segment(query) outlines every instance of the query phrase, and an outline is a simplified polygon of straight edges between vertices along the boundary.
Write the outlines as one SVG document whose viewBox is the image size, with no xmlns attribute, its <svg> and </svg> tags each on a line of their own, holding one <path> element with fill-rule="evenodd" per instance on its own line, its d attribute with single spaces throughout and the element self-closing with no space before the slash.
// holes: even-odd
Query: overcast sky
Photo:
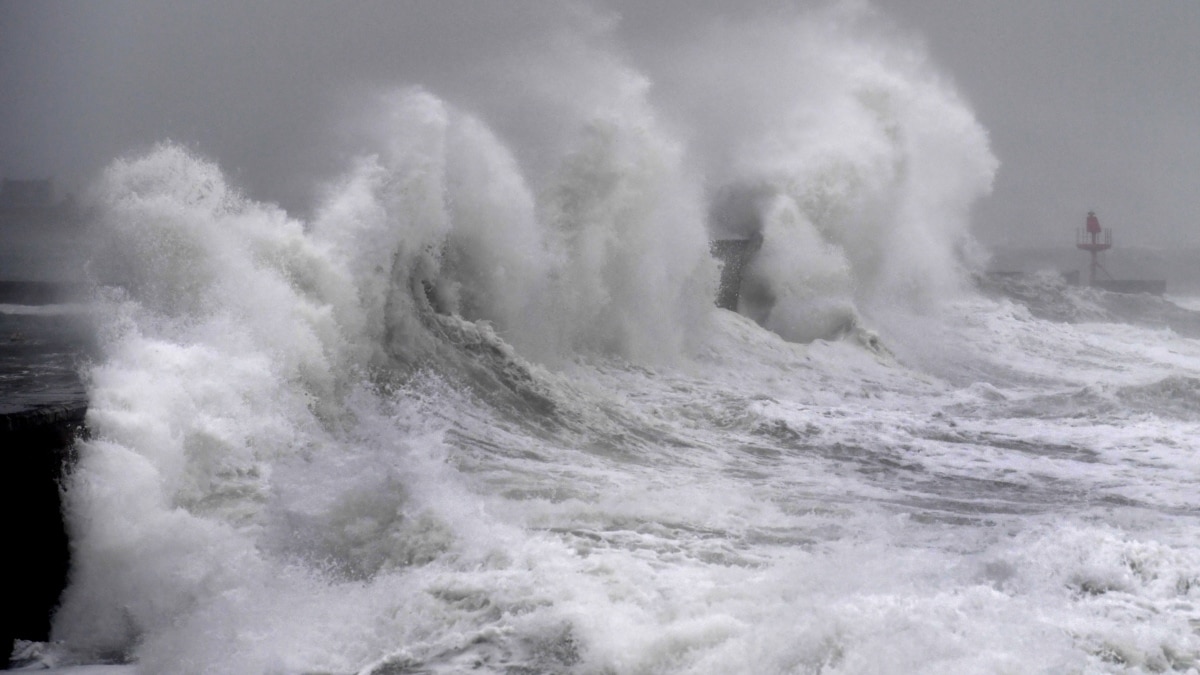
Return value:
<svg viewBox="0 0 1200 675">
<path fill-rule="evenodd" d="M 496 64 L 568 23 L 614 18 L 613 41 L 635 66 L 665 46 L 687 41 L 700 24 L 718 15 L 735 19 L 752 10 L 740 1 L 594 2 L 585 6 L 545 1 L 466 2 L 462 1 L 321 3 L 216 1 L 168 3 L 125 0 L 78 2 L 0 0 L 0 172 L 9 177 L 53 176 L 62 187 L 77 189 L 111 158 L 165 138 L 186 142 L 217 161 L 253 196 L 300 210 L 308 205 L 310 187 L 340 160 L 328 130 L 335 128 L 348 92 L 374 83 L 424 84 L 451 100 L 481 102 L 500 96 Z M 938 68 L 972 105 L 1001 164 L 992 194 L 976 209 L 974 230 L 983 242 L 1026 245 L 1071 243 L 1089 208 L 1095 210 L 1121 241 L 1149 245 L 1200 244 L 1200 4 L 1193 0 L 875 0 L 901 32 L 924 42 Z"/>
</svg>

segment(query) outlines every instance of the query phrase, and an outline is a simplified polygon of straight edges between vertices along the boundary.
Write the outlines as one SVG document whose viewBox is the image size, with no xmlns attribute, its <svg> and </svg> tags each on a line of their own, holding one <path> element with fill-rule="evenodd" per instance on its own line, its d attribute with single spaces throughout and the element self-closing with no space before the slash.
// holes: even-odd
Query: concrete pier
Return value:
<svg viewBox="0 0 1200 675">
<path fill-rule="evenodd" d="M 72 460 L 73 441 L 84 432 L 85 401 L 76 401 L 0 413 L 0 490 L 3 494 L 3 531 L 6 542 L 9 584 L 4 596 L 3 623 L 0 644 L 6 664 L 14 639 L 44 641 L 49 638 L 50 620 L 66 581 L 69 562 L 68 540 L 61 514 L 60 481 Z"/>
</svg>

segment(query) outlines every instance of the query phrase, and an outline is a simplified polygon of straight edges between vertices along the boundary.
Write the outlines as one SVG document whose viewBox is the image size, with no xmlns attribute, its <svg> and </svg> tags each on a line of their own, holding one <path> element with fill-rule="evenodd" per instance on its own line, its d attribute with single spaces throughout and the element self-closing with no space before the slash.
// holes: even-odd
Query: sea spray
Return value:
<svg viewBox="0 0 1200 675">
<path fill-rule="evenodd" d="M 685 341 L 689 332 L 699 328 L 712 305 L 715 267 L 707 253 L 698 201 L 678 181 L 677 150 L 654 136 L 652 129 L 626 127 L 621 120 L 603 119 L 590 122 L 579 150 L 568 159 L 547 211 L 562 240 L 570 263 L 561 276 L 573 343 L 578 348 L 631 356 L 639 360 L 671 360 L 686 352 Z"/>
<path fill-rule="evenodd" d="M 94 265 L 110 321 L 101 361 L 89 372 L 91 432 L 65 492 L 76 562 L 54 633 L 87 658 L 135 659 L 150 668 L 190 670 L 186 663 L 252 671 L 347 667 L 367 660 L 380 609 L 375 601 L 314 613 L 334 587 L 349 583 L 408 584 L 413 569 L 444 559 L 470 567 L 495 556 L 490 542 L 504 529 L 477 522 L 468 515 L 474 498 L 451 487 L 457 478 L 418 456 L 444 453 L 443 428 L 370 421 L 381 406 L 409 418 L 441 377 L 470 394 L 434 419 L 463 418 L 482 401 L 534 422 L 553 407 L 526 363 L 484 321 L 512 331 L 541 328 L 526 302 L 552 295 L 545 306 L 564 311 L 548 329 L 564 332 L 575 347 L 650 357 L 677 349 L 688 313 L 662 303 L 690 293 L 696 269 L 710 269 L 698 220 L 688 222 L 694 256 L 680 256 L 683 265 L 652 269 L 645 252 L 663 256 L 679 241 L 638 230 L 656 227 L 655 214 L 677 223 L 649 187 L 678 178 L 677 165 L 654 156 L 657 139 L 619 125 L 597 143 L 584 131 L 582 149 L 568 160 L 560 196 L 585 187 L 593 169 L 630 172 L 621 190 L 595 198 L 584 211 L 558 210 L 560 256 L 542 254 L 542 235 L 514 164 L 483 127 L 422 90 L 408 90 L 388 98 L 380 152 L 356 158 L 310 226 L 237 193 L 214 164 L 170 143 L 112 164 L 94 189 L 99 245 Z M 592 308 L 571 306 L 572 293 L 588 283 L 608 287 L 614 297 L 601 310 L 631 313 L 615 341 L 591 339 L 603 323 L 574 321 Z M 545 273 L 539 264 L 582 259 L 595 253 L 606 262 L 578 276 L 567 262 Z M 712 311 L 705 283 L 698 284 L 691 310 Z M 386 629 L 393 637 L 430 628 L 403 622 Z M 641 237 L 634 248 L 605 240 L 616 234 Z M 644 297 L 659 298 L 655 316 L 638 309 Z M 421 660 L 442 648 L 430 647 L 406 652 Z M 561 621 L 548 617 L 550 633 L 562 634 Z M 501 405 L 515 394 L 523 406 Z M 492 149 L 493 163 L 477 161 Z M 344 634 L 352 625 L 364 638 Z"/>
<path fill-rule="evenodd" d="M 458 315 L 472 321 L 490 321 L 515 343 L 534 353 L 550 348 L 535 327 L 545 322 L 544 310 L 551 259 L 534 215 L 533 200 L 511 155 L 483 124 L 422 89 L 405 89 L 378 95 L 364 116 L 363 135 L 377 151 L 356 158 L 344 177 L 332 184 L 312 226 L 315 239 L 328 243 L 342 265 L 357 281 L 369 340 L 388 349 L 392 357 L 413 360 L 433 349 L 419 318 L 427 311 Z"/>
<path fill-rule="evenodd" d="M 859 319 L 854 303 L 855 279 L 843 249 L 826 240 L 791 196 L 777 193 L 763 209 L 763 245 L 744 276 L 739 311 L 786 339 L 799 342 L 842 337 L 858 327 Z"/>
<path fill-rule="evenodd" d="M 692 351 L 712 309 L 717 269 L 709 254 L 704 222 L 704 204 L 697 174 L 687 162 L 686 149 L 652 105 L 650 79 L 605 47 L 603 30 L 596 36 L 559 36 L 548 47 L 554 58 L 540 61 L 530 88 L 558 114 L 576 123 L 564 143 L 568 153 L 549 178 L 542 206 L 543 217 L 567 260 L 557 279 L 572 348 L 625 355 L 641 361 L 671 362 Z M 546 82 L 563 84 L 558 89 L 546 89 Z"/>
<path fill-rule="evenodd" d="M 872 315 L 900 303 L 911 309 L 931 309 L 963 288 L 964 272 L 971 268 L 970 208 L 989 191 L 996 166 L 984 132 L 966 103 L 931 65 L 923 46 L 897 32 L 866 4 L 844 3 L 823 10 L 785 13 L 712 25 L 706 38 L 671 58 L 690 67 L 666 70 L 667 101 L 681 107 L 691 126 L 692 152 L 702 161 L 714 199 L 741 201 L 737 237 L 756 229 L 764 234 L 762 254 L 747 273 L 760 295 L 782 304 L 775 313 L 760 305 L 749 309 L 767 326 L 792 339 L 804 341 L 840 333 L 848 313 Z M 711 228 L 718 237 L 729 223 L 716 221 Z"/>
<path fill-rule="evenodd" d="M 218 166 L 175 144 L 163 144 L 141 156 L 117 160 L 104 173 L 94 190 L 97 220 L 93 228 L 96 242 L 90 269 L 99 285 L 115 290 L 130 323 L 178 340 L 188 331 L 198 331 L 203 341 L 232 351 L 252 342 L 273 347 L 287 376 L 303 377 L 303 386 L 320 395 L 330 394 L 337 371 L 352 366 L 346 329 L 340 327 L 325 296 L 346 292 L 345 282 L 306 235 L 303 226 L 276 207 L 252 202 L 227 184 Z M 293 329 L 285 333 L 276 329 L 283 324 Z M 234 331 L 225 322 L 237 324 Z"/>
<path fill-rule="evenodd" d="M 373 299 L 370 286 L 344 266 L 344 252 L 276 209 L 247 199 L 229 187 L 217 167 L 174 144 L 112 164 L 96 187 L 96 208 L 103 242 L 95 265 L 108 325 L 100 362 L 89 370 L 89 439 L 82 442 L 64 494 L 74 559 L 70 585 L 55 619 L 54 634 L 84 660 L 133 660 L 152 672 L 241 672 L 352 671 L 403 643 L 417 659 L 454 649 L 457 638 L 431 639 L 426 625 L 408 618 L 433 612 L 441 602 L 419 590 L 437 582 L 404 573 L 446 555 L 470 569 L 489 559 L 504 528 L 482 523 L 446 460 L 442 434 L 454 410 L 462 421 L 476 403 L 461 392 L 453 362 L 444 369 L 454 386 L 427 372 L 435 351 L 398 385 L 388 374 L 398 367 L 392 346 L 360 347 L 388 336 L 374 333 L 363 301 Z M 385 299 L 411 292 L 410 275 L 431 271 L 418 260 L 405 273 L 369 268 L 368 273 L 405 282 L 374 287 Z M 361 185 L 349 180 L 345 203 L 361 195 Z M 397 243 L 381 260 L 391 263 L 405 250 Z M 389 227 L 385 218 L 363 224 Z M 479 630 L 470 619 L 462 630 Z"/>
<path fill-rule="evenodd" d="M 78 461 L 66 486 L 65 508 L 73 551 L 71 582 L 55 620 L 55 636 L 86 652 L 125 655 L 154 628 L 179 620 L 223 594 L 261 582 L 268 573 L 254 543 L 267 518 L 263 507 L 270 501 L 272 467 L 281 460 L 326 445 L 325 422 L 339 415 L 345 374 L 356 367 L 346 333 L 319 294 L 303 291 L 337 283 L 319 249 L 308 244 L 302 226 L 276 209 L 247 200 L 228 187 L 218 168 L 175 145 L 162 145 L 143 156 L 114 162 L 99 181 L 96 199 L 101 246 L 94 269 L 99 281 L 112 289 L 101 304 L 110 320 L 100 362 L 88 372 L 90 440 L 80 442 Z"/>
<path fill-rule="evenodd" d="M 393 353 L 401 359 L 425 352 L 417 325 L 425 300 L 436 313 L 492 323 L 503 337 L 529 357 L 554 361 L 582 349 L 649 359 L 673 359 L 710 310 L 716 269 L 707 251 L 700 192 L 683 162 L 683 149 L 657 122 L 646 98 L 644 78 L 616 63 L 612 81 L 621 88 L 601 109 L 582 111 L 567 153 L 539 197 L 535 198 L 515 158 L 484 123 L 422 89 L 405 89 L 380 96 L 362 126 L 381 151 L 360 156 L 342 180 L 333 184 L 312 228 L 317 240 L 327 242 L 358 279 L 373 341 L 391 335 Z"/>
</svg>

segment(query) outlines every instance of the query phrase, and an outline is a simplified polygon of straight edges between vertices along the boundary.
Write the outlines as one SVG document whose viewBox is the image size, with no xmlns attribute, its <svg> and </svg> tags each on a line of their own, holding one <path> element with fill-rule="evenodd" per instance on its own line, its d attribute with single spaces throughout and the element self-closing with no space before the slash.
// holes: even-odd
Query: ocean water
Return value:
<svg viewBox="0 0 1200 675">
<path fill-rule="evenodd" d="M 1063 285 L 1056 275 L 986 276 L 986 252 L 970 237 L 970 207 L 988 192 L 997 164 L 970 109 L 915 46 L 880 34 L 842 10 L 777 25 L 736 27 L 757 39 L 732 42 L 743 65 L 760 49 L 779 72 L 717 115 L 688 80 L 669 84 L 694 107 L 664 105 L 637 67 L 585 39 L 546 63 L 588 80 L 536 75 L 560 95 L 547 106 L 569 131 L 541 171 L 483 118 L 423 87 L 390 89 L 364 104 L 363 150 L 323 187 L 320 205 L 304 218 L 241 193 L 215 161 L 171 142 L 114 161 L 94 184 L 91 262 L 99 347 L 86 371 L 90 432 L 64 490 L 74 569 L 40 662 L 60 666 L 114 664 L 145 673 L 1200 673 L 1200 317 L 1195 299 L 1121 296 Z M 761 231 L 764 247 L 747 272 L 740 314 L 714 308 L 719 263 L 708 254 L 711 237 Z M 696 76 L 722 76 L 720 60 L 696 58 Z"/>
<path fill-rule="evenodd" d="M 83 304 L 31 305 L 0 303 L 0 413 L 12 413 L 33 407 L 81 401 L 85 395 L 80 382 L 79 371 L 88 358 L 91 324 L 86 318 L 89 308 Z"/>
</svg>

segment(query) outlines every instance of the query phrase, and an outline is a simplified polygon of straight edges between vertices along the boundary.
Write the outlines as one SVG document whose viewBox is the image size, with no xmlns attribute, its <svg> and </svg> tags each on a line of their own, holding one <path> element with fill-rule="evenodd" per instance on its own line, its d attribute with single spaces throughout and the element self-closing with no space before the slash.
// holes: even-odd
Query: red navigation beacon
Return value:
<svg viewBox="0 0 1200 675">
<path fill-rule="evenodd" d="M 1097 270 L 1103 270 L 1098 261 L 1098 253 L 1112 248 L 1112 236 L 1111 229 L 1102 229 L 1098 219 L 1094 212 L 1089 211 L 1086 222 L 1086 229 L 1077 233 L 1077 248 L 1091 252 L 1091 262 L 1089 278 L 1089 285 L 1095 285 Z"/>
</svg>

